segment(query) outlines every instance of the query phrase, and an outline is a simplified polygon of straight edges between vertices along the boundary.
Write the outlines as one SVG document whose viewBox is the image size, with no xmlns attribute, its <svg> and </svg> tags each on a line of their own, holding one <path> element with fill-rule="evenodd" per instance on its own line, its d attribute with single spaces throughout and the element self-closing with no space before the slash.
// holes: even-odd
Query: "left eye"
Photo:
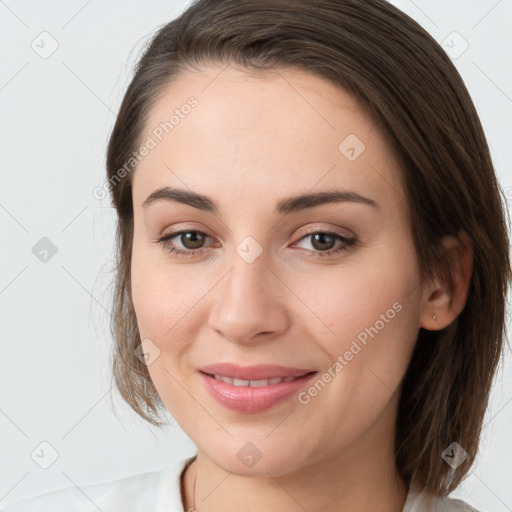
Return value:
<svg viewBox="0 0 512 512">
<path fill-rule="evenodd" d="M 198 253 L 204 249 L 203 245 L 206 239 L 211 238 L 204 232 L 193 230 L 188 230 L 162 236 L 153 240 L 153 241 L 162 245 L 170 253 L 174 253 L 178 256 L 192 256 Z M 296 244 L 306 239 L 310 238 L 313 249 L 305 249 L 313 255 L 322 257 L 326 255 L 331 255 L 347 249 L 356 244 L 357 240 L 337 233 L 326 231 L 318 231 L 304 235 Z M 177 246 L 172 240 L 178 237 L 182 247 Z M 336 241 L 341 242 L 339 246 L 334 248 Z"/>
<path fill-rule="evenodd" d="M 324 253 L 331 253 L 329 252 L 340 250 L 340 247 L 333 249 L 334 246 L 337 240 L 338 241 L 342 242 L 342 247 L 345 248 L 355 242 L 355 240 L 351 238 L 340 235 L 336 233 L 319 231 L 319 232 L 310 233 L 301 238 L 300 242 L 309 238 L 311 239 L 311 244 L 315 250 Z"/>
</svg>

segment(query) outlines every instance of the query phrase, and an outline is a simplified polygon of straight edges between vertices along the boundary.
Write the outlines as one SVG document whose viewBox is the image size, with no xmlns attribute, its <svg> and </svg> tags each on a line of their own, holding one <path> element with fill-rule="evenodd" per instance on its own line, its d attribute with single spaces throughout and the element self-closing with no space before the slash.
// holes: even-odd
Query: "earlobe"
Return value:
<svg viewBox="0 0 512 512">
<path fill-rule="evenodd" d="M 420 319 L 422 328 L 429 330 L 440 330 L 452 323 L 464 308 L 467 298 L 473 267 L 473 246 L 470 238 L 462 229 L 457 237 L 451 236 L 446 237 L 441 241 L 447 252 L 447 257 L 452 258 L 453 274 L 453 285 L 451 289 L 449 276 L 438 276 L 425 290 L 425 299 L 423 304 Z"/>
</svg>

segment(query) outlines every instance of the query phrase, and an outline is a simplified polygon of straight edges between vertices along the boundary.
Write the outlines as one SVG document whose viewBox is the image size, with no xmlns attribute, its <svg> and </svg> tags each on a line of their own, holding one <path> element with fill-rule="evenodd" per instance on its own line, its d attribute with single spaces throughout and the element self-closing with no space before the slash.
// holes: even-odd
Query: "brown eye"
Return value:
<svg viewBox="0 0 512 512">
<path fill-rule="evenodd" d="M 301 243 L 307 242 L 310 247 L 306 250 L 314 257 L 329 257 L 350 249 L 355 247 L 357 244 L 357 239 L 348 237 L 334 232 L 324 231 L 316 231 L 305 235 L 298 241 Z"/>
<path fill-rule="evenodd" d="M 314 248 L 320 251 L 324 251 L 332 249 L 335 243 L 336 238 L 328 233 L 323 233 L 319 232 L 309 236 L 312 236 L 311 243 Z"/>
<path fill-rule="evenodd" d="M 190 231 L 186 232 L 179 234 L 182 245 L 187 249 L 193 250 L 201 248 L 201 247 L 205 240 L 206 236 L 205 234 L 197 231 Z"/>
<path fill-rule="evenodd" d="M 203 246 L 207 238 L 211 238 L 207 234 L 200 231 L 191 230 L 185 231 L 182 231 L 160 237 L 152 240 L 161 245 L 170 253 L 173 253 L 178 256 L 186 256 L 190 257 L 198 254 L 204 250 Z"/>
</svg>

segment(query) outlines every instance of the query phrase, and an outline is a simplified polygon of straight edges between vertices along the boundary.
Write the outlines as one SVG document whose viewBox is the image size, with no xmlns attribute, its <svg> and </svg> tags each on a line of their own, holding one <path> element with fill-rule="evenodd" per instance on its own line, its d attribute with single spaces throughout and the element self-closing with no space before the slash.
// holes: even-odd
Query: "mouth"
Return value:
<svg viewBox="0 0 512 512">
<path fill-rule="evenodd" d="M 253 382 L 264 381 L 276 379 L 286 379 L 300 377 L 317 370 L 269 364 L 263 364 L 248 366 L 241 366 L 231 363 L 218 363 L 198 368 L 203 373 L 222 379 L 231 379 L 234 381 L 248 381 Z M 223 381 L 233 385 L 246 386 L 249 384 L 243 383 L 233 384 L 233 382 L 229 382 Z"/>
<path fill-rule="evenodd" d="M 270 408 L 297 394 L 318 371 L 312 370 L 270 365 L 263 365 L 247 367 L 236 366 L 228 363 L 200 368 L 199 374 L 207 390 L 216 401 L 229 409 L 240 412 L 251 413 L 261 412 Z"/>
<path fill-rule="evenodd" d="M 279 384 L 283 382 L 290 382 L 301 378 L 309 374 L 305 374 L 297 377 L 290 376 L 286 377 L 276 377 L 269 379 L 247 380 L 236 378 L 232 378 L 227 376 L 221 375 L 204 373 L 207 375 L 225 383 L 233 386 L 240 387 L 263 387 L 276 384 Z"/>
</svg>

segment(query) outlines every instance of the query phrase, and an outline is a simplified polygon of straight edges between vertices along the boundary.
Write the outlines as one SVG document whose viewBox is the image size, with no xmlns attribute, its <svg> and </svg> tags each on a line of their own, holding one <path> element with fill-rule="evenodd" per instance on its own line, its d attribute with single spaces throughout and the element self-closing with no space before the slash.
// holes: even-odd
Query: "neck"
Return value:
<svg viewBox="0 0 512 512">
<path fill-rule="evenodd" d="M 198 449 L 197 457 L 184 473 L 183 484 L 184 510 L 188 511 L 194 508 L 198 512 L 233 512 L 249 508 L 254 512 L 272 510 L 283 512 L 297 512 L 297 510 L 322 510 L 322 512 L 356 511 L 402 512 L 408 490 L 406 483 L 397 475 L 392 447 L 379 444 L 368 446 L 365 451 L 361 451 L 359 443 L 357 447 L 348 448 L 286 475 L 262 477 L 246 476 L 228 472 L 219 467 L 202 451 Z"/>
</svg>

